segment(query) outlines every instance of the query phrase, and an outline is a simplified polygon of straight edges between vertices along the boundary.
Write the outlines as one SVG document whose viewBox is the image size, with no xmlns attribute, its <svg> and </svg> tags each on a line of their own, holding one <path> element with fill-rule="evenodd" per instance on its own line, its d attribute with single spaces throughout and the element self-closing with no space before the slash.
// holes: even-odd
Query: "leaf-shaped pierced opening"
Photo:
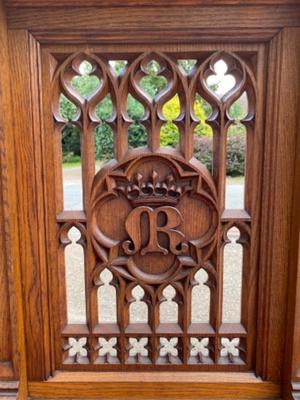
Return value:
<svg viewBox="0 0 300 400">
<path fill-rule="evenodd" d="M 100 278 L 103 283 L 105 284 L 109 284 L 113 279 L 113 275 L 109 269 L 105 268 L 100 274 Z"/>
<path fill-rule="evenodd" d="M 114 106 L 112 101 L 111 94 L 107 94 L 104 98 L 96 107 L 96 115 L 100 120 L 104 121 L 108 121 L 112 119 L 114 115 Z"/>
<path fill-rule="evenodd" d="M 71 82 L 71 86 L 83 97 L 87 99 L 100 87 L 100 79 L 95 75 L 90 75 L 93 70 L 93 66 L 87 60 L 83 60 L 79 67 L 79 71 L 82 75 L 77 75 L 72 78 Z"/>
<path fill-rule="evenodd" d="M 225 60 L 221 59 L 216 61 L 213 67 L 213 73 L 207 77 L 206 81 L 206 85 L 211 92 L 219 99 L 225 96 L 236 84 L 236 80 L 234 76 L 230 74 L 227 74 L 228 66 Z"/>
<path fill-rule="evenodd" d="M 94 130 L 95 154 L 96 166 L 96 170 L 102 166 L 104 162 L 112 158 L 113 158 L 113 146 L 114 144 L 113 131 L 112 127 L 105 122 L 101 122 Z"/>
<path fill-rule="evenodd" d="M 228 230 L 227 235 L 228 241 L 229 239 L 231 243 L 237 243 L 240 237 L 240 232 L 238 228 L 234 227 L 232 227 L 232 228 Z"/>
<path fill-rule="evenodd" d="M 176 294 L 176 291 L 173 286 L 169 285 L 163 290 L 163 296 L 168 300 L 173 300 Z"/>
<path fill-rule="evenodd" d="M 144 72 L 147 74 L 140 79 L 139 85 L 143 92 L 149 96 L 153 100 L 161 92 L 168 86 L 168 82 L 165 76 L 160 74 L 162 69 L 160 65 L 157 61 L 153 60 L 147 64 Z"/>
<path fill-rule="evenodd" d="M 137 287 L 136 285 L 132 291 L 132 294 L 136 301 L 137 300 L 141 300 L 145 294 L 145 292 L 143 288 L 139 285 L 137 285 Z"/>
<path fill-rule="evenodd" d="M 118 76 L 123 75 L 127 67 L 128 61 L 126 60 L 109 60 L 109 64 L 115 75 Z"/>
<path fill-rule="evenodd" d="M 178 146 L 179 142 L 180 134 L 178 126 L 172 122 L 167 122 L 162 125 L 160 131 L 160 145 L 163 147 L 170 147 L 175 148 Z"/>
<path fill-rule="evenodd" d="M 80 238 L 81 236 L 81 234 L 78 228 L 74 227 L 72 227 L 68 232 L 68 238 L 72 241 L 75 245 Z"/>
<path fill-rule="evenodd" d="M 128 143 L 130 148 L 136 148 L 141 147 L 146 145 L 147 141 L 147 133 L 146 129 L 144 125 L 138 122 L 135 122 L 128 127 Z"/>
<path fill-rule="evenodd" d="M 128 116 L 134 121 L 138 121 L 142 119 L 144 115 L 145 111 L 145 109 L 143 105 L 136 99 L 130 94 L 128 94 L 126 108 Z"/>
<path fill-rule="evenodd" d="M 169 100 L 165 103 L 162 109 L 163 116 L 165 117 L 168 122 L 171 122 L 178 118 L 181 112 L 181 107 L 180 100 L 178 94 L 177 94 L 174 96 Z"/>
<path fill-rule="evenodd" d="M 197 63 L 197 60 L 195 59 L 181 59 L 177 60 L 179 66 L 182 72 L 183 71 L 186 75 L 190 75 Z"/>
<path fill-rule="evenodd" d="M 68 121 L 74 121 L 79 111 L 78 107 L 65 96 L 66 95 L 61 94 L 59 98 L 59 111 L 62 118 Z"/>
<path fill-rule="evenodd" d="M 248 113 L 248 98 L 246 90 L 230 107 L 228 113 L 229 117 L 233 120 L 238 121 L 242 120 L 247 117 Z"/>
</svg>

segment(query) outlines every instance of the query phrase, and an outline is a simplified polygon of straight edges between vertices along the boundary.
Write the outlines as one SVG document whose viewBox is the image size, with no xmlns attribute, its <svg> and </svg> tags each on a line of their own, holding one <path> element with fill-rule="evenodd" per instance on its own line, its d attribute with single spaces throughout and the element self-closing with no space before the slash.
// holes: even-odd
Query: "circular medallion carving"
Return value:
<svg viewBox="0 0 300 400">
<path fill-rule="evenodd" d="M 215 188 L 211 176 L 201 162 L 187 163 L 180 158 L 169 154 L 143 154 L 119 164 L 110 164 L 98 173 L 93 184 L 90 223 L 92 241 L 99 259 L 128 279 L 141 281 L 150 284 L 159 284 L 167 280 L 181 279 L 189 273 L 191 268 L 196 268 L 207 260 L 215 245 L 218 222 L 218 214 Z"/>
</svg>

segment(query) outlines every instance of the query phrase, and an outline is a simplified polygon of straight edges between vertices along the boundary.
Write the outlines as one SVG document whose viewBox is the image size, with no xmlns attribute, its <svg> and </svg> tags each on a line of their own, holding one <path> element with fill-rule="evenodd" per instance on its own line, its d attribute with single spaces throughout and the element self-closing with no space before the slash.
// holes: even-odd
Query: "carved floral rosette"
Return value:
<svg viewBox="0 0 300 400">
<path fill-rule="evenodd" d="M 154 154 L 146 151 L 137 155 L 135 152 L 122 163 L 111 162 L 100 171 L 95 177 L 92 190 L 89 224 L 93 245 L 101 264 L 107 266 L 125 279 L 141 282 L 148 285 L 158 285 L 167 281 L 176 281 L 185 278 L 192 270 L 201 267 L 207 269 L 207 262 L 215 248 L 219 222 L 215 187 L 212 179 L 206 168 L 196 160 L 189 163 L 171 151 Z"/>
</svg>

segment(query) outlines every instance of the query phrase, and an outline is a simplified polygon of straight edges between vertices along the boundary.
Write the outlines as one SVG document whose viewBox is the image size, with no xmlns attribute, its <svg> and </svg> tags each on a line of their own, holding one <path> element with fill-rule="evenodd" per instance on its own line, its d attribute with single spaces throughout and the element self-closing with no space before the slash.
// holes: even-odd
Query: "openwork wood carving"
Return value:
<svg viewBox="0 0 300 400">
<path fill-rule="evenodd" d="M 93 243 L 101 262 L 106 263 L 117 273 L 129 280 L 136 280 L 148 285 L 162 284 L 166 281 L 176 281 L 184 278 L 201 263 L 204 267 L 216 244 L 218 221 L 216 194 L 213 182 L 205 170 L 201 171 L 168 156 L 146 155 L 133 159 L 115 167 L 112 172 L 97 176 L 93 185 L 91 227 Z"/>
<path fill-rule="evenodd" d="M 60 246 L 59 265 L 63 269 L 63 251 L 68 242 L 67 233 L 71 226 L 76 226 L 82 235 L 78 243 L 84 246 L 87 302 L 87 325 L 67 325 L 64 305 L 61 312 L 62 362 L 65 368 L 109 369 L 129 367 L 137 364 L 146 368 L 190 367 L 196 369 L 251 369 L 253 343 L 248 330 L 253 328 L 249 299 L 253 294 L 248 287 L 251 267 L 251 201 L 245 195 L 245 210 L 225 210 L 226 150 L 227 131 L 234 122 L 229 113 L 230 106 L 245 92 L 248 100 L 248 114 L 241 122 L 247 131 L 247 158 L 252 153 L 255 130 L 255 103 L 256 99 L 255 58 L 251 55 L 241 55 L 222 52 L 191 54 L 196 63 L 188 74 L 179 63 L 180 55 L 150 52 L 142 54 L 126 54 L 126 67 L 120 75 L 116 74 L 110 62 L 111 55 L 75 53 L 56 63 L 53 78 L 53 107 L 55 146 L 60 142 L 61 129 L 69 123 L 60 113 L 59 102 L 62 94 L 73 103 L 77 110 L 72 121 L 81 132 L 84 211 L 64 213 L 62 199 L 58 195 L 57 208 Z M 241 235 L 238 241 L 243 247 L 242 314 L 240 323 L 222 324 L 222 299 L 223 249 L 228 242 L 227 233 L 231 227 L 237 227 Z M 195 95 L 199 95 L 211 106 L 212 112 L 207 121 L 213 131 L 213 166 L 211 174 L 203 164 L 193 157 L 194 131 L 199 122 L 194 111 Z M 113 107 L 112 115 L 105 122 L 112 129 L 114 136 L 114 159 L 109 162 L 95 175 L 94 148 L 94 129 L 103 122 L 96 113 L 97 106 L 109 94 Z M 208 323 L 194 323 L 191 318 L 191 300 L 193 288 L 198 284 L 194 276 L 201 268 L 207 275 L 206 286 L 210 292 L 209 319 Z M 110 282 L 116 293 L 117 310 L 116 322 L 100 322 L 97 312 L 97 290 L 104 285 L 100 276 L 107 269 L 112 275 Z M 180 113 L 172 122 L 178 130 L 180 138 L 178 148 L 160 148 L 160 131 L 166 120 L 162 107 L 175 96 L 179 97 Z M 127 102 L 129 94 L 144 106 L 144 115 L 139 119 L 147 134 L 147 146 L 131 150 L 128 145 L 128 128 L 135 121 L 128 115 Z M 218 97 L 207 84 L 208 77 L 214 74 L 214 65 L 219 59 L 227 63 L 227 74 L 234 76 L 235 84 L 224 96 Z M 80 73 L 80 65 L 84 59 L 91 64 L 91 74 L 98 78 L 100 84 L 88 98 L 83 98 L 72 85 L 72 79 Z M 142 89 L 141 82 L 148 72 L 148 64 L 154 61 L 158 67 L 157 74 L 165 80 L 164 88 L 152 97 Z M 146 305 L 145 322 L 130 321 L 130 308 L 136 299 L 132 292 L 138 287 L 143 292 L 138 301 Z M 172 301 L 177 306 L 177 319 L 174 323 L 161 321 L 161 305 Z M 57 155 L 56 180 L 61 189 L 60 159 Z M 247 163 L 246 179 L 252 176 L 251 163 Z M 168 297 L 167 292 L 171 288 L 175 293 Z"/>
</svg>

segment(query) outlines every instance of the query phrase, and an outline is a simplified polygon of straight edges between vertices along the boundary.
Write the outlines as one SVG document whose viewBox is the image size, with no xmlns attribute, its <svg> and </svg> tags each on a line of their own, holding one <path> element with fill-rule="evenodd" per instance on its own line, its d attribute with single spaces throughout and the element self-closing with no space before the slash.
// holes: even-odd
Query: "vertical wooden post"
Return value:
<svg viewBox="0 0 300 400">
<path fill-rule="evenodd" d="M 7 380 L 7 384 L 1 383 L 0 388 L 0 397 L 14 394 L 20 399 L 27 399 L 26 364 L 23 319 L 22 296 L 19 258 L 18 227 L 16 213 L 17 208 L 16 197 L 14 146 L 14 141 L 12 125 L 9 68 L 9 53 L 5 10 L 2 0 L 0 4 L 0 128 L 0 205 L 0 235 L 3 241 L 0 245 L 0 291 L 1 295 L 0 310 L 0 380 Z"/>
<path fill-rule="evenodd" d="M 265 124 L 265 146 L 268 151 L 264 156 L 264 190 L 262 198 L 262 216 L 261 223 L 264 228 L 264 232 L 261 237 L 260 259 L 263 267 L 260 271 L 259 286 L 259 297 L 257 355 L 257 372 L 265 379 L 276 381 L 281 379 L 285 368 L 284 363 L 284 354 L 285 340 L 284 333 L 286 329 L 287 299 L 290 294 L 290 289 L 286 279 L 281 278 L 290 273 L 291 267 L 288 260 L 291 237 L 291 228 L 293 221 L 291 214 L 293 195 L 295 149 L 297 133 L 299 94 L 296 90 L 299 71 L 299 56 L 297 56 L 297 40 L 299 33 L 299 28 L 285 28 L 271 40 L 269 50 L 266 115 Z"/>
<path fill-rule="evenodd" d="M 299 89 L 295 94 L 294 103 L 294 112 L 295 114 L 293 126 L 297 133 L 297 142 L 295 164 L 295 173 L 293 189 L 293 208 L 291 234 L 289 272 L 288 287 L 289 297 L 287 305 L 288 319 L 286 337 L 286 349 L 284 385 L 284 399 L 289 399 L 300 400 L 300 119 L 299 117 L 300 103 Z M 287 31 L 287 40 L 293 47 L 295 67 L 289 69 L 293 77 L 295 87 L 300 87 L 300 78 L 299 74 L 300 70 L 300 41 L 299 43 L 300 28 L 294 28 Z"/>
</svg>

